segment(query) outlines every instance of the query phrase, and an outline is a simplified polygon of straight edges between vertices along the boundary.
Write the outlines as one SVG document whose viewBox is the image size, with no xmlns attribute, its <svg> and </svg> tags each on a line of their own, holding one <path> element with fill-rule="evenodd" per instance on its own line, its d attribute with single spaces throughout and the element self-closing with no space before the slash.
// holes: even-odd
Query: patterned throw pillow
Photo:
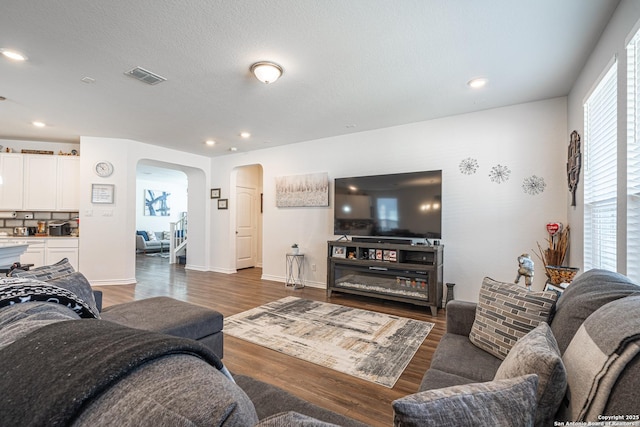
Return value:
<svg viewBox="0 0 640 427">
<path fill-rule="evenodd" d="M 43 281 L 47 281 L 65 276 L 75 272 L 75 270 L 67 258 L 65 258 L 55 264 L 33 268 L 27 271 L 21 270 L 14 270 L 9 274 L 12 277 L 28 278 Z"/>
<path fill-rule="evenodd" d="M 534 374 L 538 375 L 539 382 L 537 394 L 538 409 L 537 409 L 535 426 L 546 426 L 553 425 L 554 417 L 566 392 L 567 384 L 567 373 L 554 336 L 549 326 L 545 322 L 541 324 L 522 338 L 518 340 L 500 366 L 493 380 L 498 380 L 517 377 L 528 374 Z"/>
<path fill-rule="evenodd" d="M 531 292 L 523 287 L 514 284 L 498 282 L 487 277 L 482 282 L 475 318 L 469 338 L 473 344 L 503 360 L 517 341 L 536 327 L 542 322 L 548 322 L 558 297 L 556 293 L 551 291 Z"/>
<path fill-rule="evenodd" d="M 536 374 L 511 379 L 461 385 L 421 392 L 401 398 L 392 402 L 394 413 L 394 427 L 468 427 L 489 426 L 516 427 L 533 426 L 536 404 L 536 391 L 538 380 Z"/>
<path fill-rule="evenodd" d="M 151 241 L 157 241 L 157 238 L 155 232 L 151 231 L 147 231 L 148 240 Z"/>
</svg>

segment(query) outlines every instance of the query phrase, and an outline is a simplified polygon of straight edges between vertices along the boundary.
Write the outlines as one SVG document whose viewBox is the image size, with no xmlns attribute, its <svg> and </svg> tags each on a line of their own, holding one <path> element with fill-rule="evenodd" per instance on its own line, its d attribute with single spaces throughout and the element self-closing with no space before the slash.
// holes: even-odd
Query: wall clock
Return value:
<svg viewBox="0 0 640 427">
<path fill-rule="evenodd" d="M 114 170 L 114 166 L 110 162 L 106 161 L 101 161 L 96 163 L 94 169 L 96 174 L 101 177 L 107 177 L 113 174 Z"/>
<path fill-rule="evenodd" d="M 581 143 L 579 134 L 574 130 L 571 134 L 568 149 L 567 172 L 568 186 L 572 196 L 572 201 L 571 206 L 576 206 L 576 190 L 578 185 L 581 166 Z"/>
</svg>

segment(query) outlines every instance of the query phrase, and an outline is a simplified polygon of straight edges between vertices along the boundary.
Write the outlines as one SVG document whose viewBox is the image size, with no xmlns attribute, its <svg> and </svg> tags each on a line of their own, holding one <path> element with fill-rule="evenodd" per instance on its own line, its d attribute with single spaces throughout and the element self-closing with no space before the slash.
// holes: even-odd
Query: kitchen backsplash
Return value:
<svg viewBox="0 0 640 427">
<path fill-rule="evenodd" d="M 0 218 L 0 233 L 5 233 L 9 236 L 13 235 L 15 227 L 37 227 L 39 221 L 46 221 L 47 223 L 51 221 L 68 221 L 72 231 L 79 226 L 77 220 L 79 213 L 77 212 L 68 212 L 24 211 L 15 211 L 16 214 L 16 218 Z M 9 216 L 12 212 L 0 212 L 0 216 Z"/>
</svg>

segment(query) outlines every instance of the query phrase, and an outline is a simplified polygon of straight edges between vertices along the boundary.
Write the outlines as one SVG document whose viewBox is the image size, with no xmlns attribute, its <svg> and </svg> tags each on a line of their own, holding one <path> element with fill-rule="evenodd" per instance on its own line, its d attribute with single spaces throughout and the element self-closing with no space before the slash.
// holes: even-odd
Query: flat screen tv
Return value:
<svg viewBox="0 0 640 427">
<path fill-rule="evenodd" d="M 334 235 L 365 236 L 419 240 L 430 239 L 441 239 L 442 183 L 442 170 L 340 178 L 335 179 L 334 200 Z"/>
</svg>

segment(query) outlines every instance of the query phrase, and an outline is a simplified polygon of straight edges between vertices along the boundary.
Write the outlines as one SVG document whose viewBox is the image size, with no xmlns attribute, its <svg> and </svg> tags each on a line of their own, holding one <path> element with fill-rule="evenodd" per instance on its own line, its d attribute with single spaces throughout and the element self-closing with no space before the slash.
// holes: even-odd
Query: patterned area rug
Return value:
<svg viewBox="0 0 640 427">
<path fill-rule="evenodd" d="M 224 333 L 319 365 L 391 388 L 396 382 L 434 325 L 433 323 L 421 321 L 338 305 L 292 297 L 287 297 L 235 315 L 225 319 Z"/>
</svg>

